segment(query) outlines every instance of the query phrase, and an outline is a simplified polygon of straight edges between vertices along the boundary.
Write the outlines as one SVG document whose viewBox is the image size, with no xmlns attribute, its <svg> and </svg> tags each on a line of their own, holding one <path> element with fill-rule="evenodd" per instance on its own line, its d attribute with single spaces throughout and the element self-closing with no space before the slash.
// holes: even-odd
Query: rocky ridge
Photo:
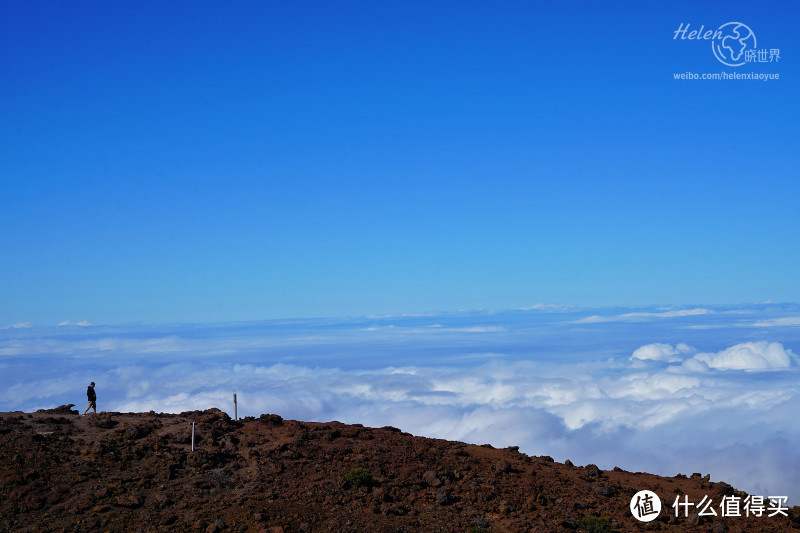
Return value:
<svg viewBox="0 0 800 533">
<path fill-rule="evenodd" d="M 666 477 L 557 462 L 548 457 L 530 457 L 514 447 L 502 449 L 414 436 L 392 427 L 372 428 L 335 422 L 316 423 L 287 420 L 269 414 L 235 421 L 218 409 L 171 414 L 143 413 L 104 413 L 81 416 L 69 406 L 32 413 L 0 413 L 0 531 L 171 531 L 280 533 L 320 531 L 430 532 L 685 531 L 729 532 L 750 531 L 800 531 L 800 507 L 789 508 L 784 516 L 721 517 L 718 505 L 723 496 L 747 496 L 724 482 L 714 482 L 702 475 Z M 656 492 L 665 506 L 656 520 L 646 523 L 635 521 L 628 508 L 633 495 L 644 488 Z M 718 516 L 701 516 L 695 511 L 676 517 L 671 506 L 677 495 L 696 503 L 706 496 L 713 500 Z M 196 422 L 195 452 L 191 451 L 191 422 Z"/>
</svg>

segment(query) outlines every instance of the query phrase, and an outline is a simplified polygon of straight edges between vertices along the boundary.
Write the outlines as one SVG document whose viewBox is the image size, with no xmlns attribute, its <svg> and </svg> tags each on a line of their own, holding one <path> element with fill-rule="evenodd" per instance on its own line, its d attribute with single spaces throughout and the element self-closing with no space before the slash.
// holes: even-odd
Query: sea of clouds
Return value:
<svg viewBox="0 0 800 533">
<path fill-rule="evenodd" d="M 286 418 L 395 426 L 414 434 L 499 446 L 519 445 L 522 452 L 585 464 L 668 475 L 702 473 L 758 495 L 788 495 L 790 505 L 800 503 L 800 419 L 796 416 L 800 390 L 800 305 L 769 303 L 726 307 L 584 309 L 553 305 L 538 305 L 514 311 L 295 320 L 227 324 L 94 326 L 85 321 L 66 321 L 50 328 L 22 322 L 0 328 L 0 411 L 29 410 L 73 403 L 83 410 L 87 383 L 96 381 L 99 410 L 178 412 L 217 406 L 233 415 L 232 393 L 237 393 L 240 416 L 276 413 Z"/>
</svg>

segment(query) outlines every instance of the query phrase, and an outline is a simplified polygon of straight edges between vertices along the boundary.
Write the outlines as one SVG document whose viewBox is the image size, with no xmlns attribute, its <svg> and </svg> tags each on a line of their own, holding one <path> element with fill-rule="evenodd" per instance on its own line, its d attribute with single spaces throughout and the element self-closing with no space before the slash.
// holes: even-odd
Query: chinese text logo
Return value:
<svg viewBox="0 0 800 533">
<path fill-rule="evenodd" d="M 755 495 L 750 495 L 743 497 L 736 495 L 727 495 L 722 497 L 719 505 L 721 517 L 748 517 L 752 516 L 759 517 L 765 516 L 770 517 L 780 516 L 788 517 L 787 511 L 789 510 L 787 496 L 770 496 L 766 497 Z M 675 510 L 675 517 L 679 516 L 682 508 L 684 517 L 689 516 L 689 511 L 693 508 L 699 517 L 708 516 L 718 516 L 713 500 L 707 496 L 703 496 L 702 500 L 698 503 L 689 502 L 688 496 L 684 494 L 682 502 L 679 494 L 675 499 L 672 506 Z"/>
<path fill-rule="evenodd" d="M 643 490 L 636 493 L 632 498 L 630 504 L 630 509 L 633 516 L 638 520 L 642 522 L 649 522 L 657 518 L 661 510 L 661 502 L 659 497 L 654 492 L 647 490 Z"/>
</svg>

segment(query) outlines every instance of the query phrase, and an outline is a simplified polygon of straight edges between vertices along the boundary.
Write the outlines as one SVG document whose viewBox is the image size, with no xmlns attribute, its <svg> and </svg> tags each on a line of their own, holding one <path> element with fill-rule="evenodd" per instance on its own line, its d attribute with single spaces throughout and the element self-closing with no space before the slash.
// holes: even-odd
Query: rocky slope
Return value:
<svg viewBox="0 0 800 533">
<path fill-rule="evenodd" d="M 530 457 L 513 448 L 502 449 L 413 436 L 393 427 L 367 428 L 358 425 L 288 421 L 274 414 L 234 421 L 217 408 L 177 415 L 149 413 L 105 413 L 83 416 L 65 406 L 43 412 L 0 414 L 0 531 L 125 531 L 298 532 L 306 531 L 419 532 L 642 531 L 800 531 L 800 508 L 793 507 L 783 516 L 720 517 L 722 496 L 746 496 L 724 483 L 714 483 L 699 475 L 667 477 L 559 463 L 547 457 Z M 665 506 L 658 518 L 650 523 L 637 522 L 628 510 L 632 495 L 643 488 L 656 491 Z M 691 511 L 676 518 L 671 503 L 685 495 L 691 503 L 712 497 L 718 517 L 705 517 Z M 196 451 L 191 451 L 191 422 L 196 422 Z"/>
</svg>

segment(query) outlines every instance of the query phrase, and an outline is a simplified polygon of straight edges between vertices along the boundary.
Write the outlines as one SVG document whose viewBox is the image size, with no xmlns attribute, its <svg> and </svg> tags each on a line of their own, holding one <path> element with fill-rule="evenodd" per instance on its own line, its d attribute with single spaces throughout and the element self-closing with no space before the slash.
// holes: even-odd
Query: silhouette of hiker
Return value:
<svg viewBox="0 0 800 533">
<path fill-rule="evenodd" d="M 86 414 L 91 407 L 96 414 L 96 394 L 94 388 L 96 383 L 92 382 L 87 389 L 88 406 L 87 407 L 83 414 Z"/>
</svg>

